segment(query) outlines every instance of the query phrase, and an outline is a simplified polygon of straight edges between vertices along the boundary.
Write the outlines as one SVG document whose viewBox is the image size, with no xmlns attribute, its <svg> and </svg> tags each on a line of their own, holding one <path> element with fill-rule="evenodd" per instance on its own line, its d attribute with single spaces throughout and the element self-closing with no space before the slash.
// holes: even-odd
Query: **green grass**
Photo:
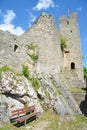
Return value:
<svg viewBox="0 0 87 130">
<path fill-rule="evenodd" d="M 6 65 L 5 65 L 1 67 L 0 70 L 0 78 L 1 80 L 1 76 L 2 72 L 4 72 L 8 71 L 13 73 L 17 76 L 22 76 L 22 73 L 15 72 L 15 71 L 11 69 Z"/>
<path fill-rule="evenodd" d="M 78 116 L 74 116 L 70 117 L 69 115 L 64 117 L 65 116 L 61 117 L 55 113 L 51 111 L 49 111 L 44 114 L 43 115 L 37 122 L 32 122 L 31 126 L 32 124 L 35 128 L 36 124 L 38 124 L 40 122 L 45 121 L 49 122 L 49 125 L 43 130 L 82 130 L 84 127 L 87 128 L 87 117 L 79 115 Z"/>
<path fill-rule="evenodd" d="M 75 116 L 71 116 L 67 115 L 69 116 L 64 116 L 62 117 L 51 111 L 46 111 L 48 112 L 43 113 L 38 120 L 28 123 L 27 126 L 28 128 L 28 126 L 31 127 L 33 126 L 34 128 L 40 124 L 40 122 L 49 122 L 49 123 L 44 130 L 84 130 L 82 129 L 87 128 L 87 117 L 81 115 Z M 4 126 L 0 128 L 0 130 L 26 130 L 26 127 L 22 126 L 18 128 L 18 127 L 12 125 L 14 124 L 5 124 Z M 43 127 L 43 124 L 40 126 Z"/>
<path fill-rule="evenodd" d="M 1 78 L 2 71 L 3 72 L 10 70 L 8 66 L 6 65 L 5 65 L 1 67 L 0 70 L 0 80 Z"/>
<path fill-rule="evenodd" d="M 4 65 L 6 66 L 2 66 L 0 69 L 0 74 L 3 72 L 10 70 L 8 66 Z"/>
<path fill-rule="evenodd" d="M 76 88 L 78 87 L 76 87 L 72 88 L 71 88 L 68 90 L 72 93 L 82 93 L 86 91 L 82 88 L 80 87 Z"/>
<path fill-rule="evenodd" d="M 61 117 L 53 112 L 49 112 L 45 113 L 45 114 L 43 118 L 44 120 L 48 120 L 50 123 L 50 125 L 44 130 L 82 130 L 84 127 L 87 128 L 87 117 L 79 115 L 75 117 L 75 116 L 70 118 L 69 115 L 64 117 Z"/>
</svg>

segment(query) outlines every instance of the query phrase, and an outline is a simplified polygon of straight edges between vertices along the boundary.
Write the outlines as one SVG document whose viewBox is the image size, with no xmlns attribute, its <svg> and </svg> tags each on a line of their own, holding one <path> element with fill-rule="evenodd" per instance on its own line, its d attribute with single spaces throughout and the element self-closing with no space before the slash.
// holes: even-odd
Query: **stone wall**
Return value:
<svg viewBox="0 0 87 130">
<path fill-rule="evenodd" d="M 59 26 L 60 24 L 60 32 L 62 36 L 62 37 L 66 39 L 66 43 L 67 47 L 65 50 L 64 59 L 65 64 L 64 62 L 64 67 L 65 69 L 70 71 L 70 70 L 72 71 L 73 70 L 76 74 L 78 78 L 78 80 L 82 82 L 82 83 L 84 82 L 83 77 L 83 73 L 82 58 L 81 48 L 80 41 L 80 36 L 78 24 L 77 18 L 77 14 L 76 13 L 72 13 L 68 18 L 66 16 L 60 17 L 59 22 L 60 20 Z"/>
<path fill-rule="evenodd" d="M 52 15 L 48 15 L 44 13 L 36 20 L 36 21 L 30 29 L 31 30 L 28 30 L 25 34 L 20 37 L 20 40 L 21 38 L 24 45 L 31 43 L 34 43 L 37 47 L 38 61 L 36 67 L 37 72 L 47 72 L 45 73 L 57 72 L 59 71 L 63 63 L 61 50 L 60 45 L 60 40 L 59 35 L 54 19 Z"/>
<path fill-rule="evenodd" d="M 17 36 L 14 35 L 9 32 L 4 32 L 0 30 L 0 67 L 1 67 L 5 65 L 10 66 L 8 67 L 15 71 L 20 72 L 22 71 L 23 65 L 27 64 L 30 68 L 31 71 L 31 68 L 33 72 L 32 62 L 30 58 L 27 54 L 26 52 L 26 48 L 23 48 L 21 44 L 22 44 L 20 40 L 19 40 Z"/>
<path fill-rule="evenodd" d="M 11 34 L 8 32 L 4 32 L 0 31 L 0 66 L 4 65 L 8 65 L 11 68 L 17 71 L 21 71 L 24 64 L 26 64 L 29 66 L 30 70 L 32 73 L 36 71 L 38 73 L 48 73 L 54 74 L 60 71 L 61 70 L 66 69 L 66 77 L 68 76 L 70 81 L 72 85 L 70 86 L 74 86 L 73 83 L 74 80 L 76 87 L 77 85 L 78 87 L 77 79 L 81 85 L 82 87 L 84 82 L 83 78 L 83 74 L 82 57 L 80 43 L 80 37 L 78 27 L 77 17 L 76 13 L 71 13 L 69 18 L 65 17 L 67 16 L 60 17 L 59 21 L 60 21 L 59 25 L 60 27 L 60 31 L 59 33 L 55 23 L 54 18 L 52 15 L 47 15 L 49 14 L 42 13 L 37 19 L 29 30 L 27 30 L 24 34 L 19 37 L 16 36 Z M 32 44 L 35 46 L 36 46 L 34 51 L 36 51 L 31 54 L 34 54 L 38 56 L 37 62 L 33 63 L 32 59 L 30 57 L 27 53 L 27 45 L 29 45 Z M 62 53 L 60 43 L 61 45 L 61 34 L 62 36 L 62 37 L 66 39 L 67 48 L 64 51 L 66 52 Z M 75 74 L 73 76 L 72 71 L 70 75 L 67 75 L 73 70 Z M 72 77 L 75 77 L 73 81 L 72 78 Z"/>
</svg>

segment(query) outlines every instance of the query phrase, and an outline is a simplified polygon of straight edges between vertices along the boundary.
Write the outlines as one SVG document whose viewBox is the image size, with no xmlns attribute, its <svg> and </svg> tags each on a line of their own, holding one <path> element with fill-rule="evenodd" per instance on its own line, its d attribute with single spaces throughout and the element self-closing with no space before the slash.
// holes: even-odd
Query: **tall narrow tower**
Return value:
<svg viewBox="0 0 87 130">
<path fill-rule="evenodd" d="M 77 13 L 75 12 L 76 13 L 71 13 L 69 17 L 67 18 L 66 16 L 60 17 L 59 21 L 60 33 L 62 37 L 63 38 L 65 39 L 67 47 L 64 51 L 64 65 L 63 67 L 64 69 L 67 73 L 69 79 L 73 87 L 74 85 L 75 87 L 81 85 L 79 86 L 83 85 L 84 80 L 83 77 L 83 70 L 82 59 L 82 55 L 80 41 L 80 36 L 78 24 Z"/>
</svg>

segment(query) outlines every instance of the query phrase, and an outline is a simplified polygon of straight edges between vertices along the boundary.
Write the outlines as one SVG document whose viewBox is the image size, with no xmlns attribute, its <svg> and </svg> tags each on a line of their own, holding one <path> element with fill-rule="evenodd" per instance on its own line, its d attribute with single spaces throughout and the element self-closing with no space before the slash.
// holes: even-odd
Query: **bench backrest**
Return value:
<svg viewBox="0 0 87 130">
<path fill-rule="evenodd" d="M 34 105 L 32 106 L 26 107 L 15 110 L 12 111 L 11 114 L 12 112 L 12 117 L 16 116 L 20 116 L 22 114 L 26 114 L 26 113 L 35 111 L 35 106 Z"/>
</svg>

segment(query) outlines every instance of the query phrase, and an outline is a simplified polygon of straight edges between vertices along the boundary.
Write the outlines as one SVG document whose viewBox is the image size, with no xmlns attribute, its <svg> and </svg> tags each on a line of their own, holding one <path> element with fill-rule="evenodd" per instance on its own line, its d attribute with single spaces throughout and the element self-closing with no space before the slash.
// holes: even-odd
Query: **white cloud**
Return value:
<svg viewBox="0 0 87 130">
<path fill-rule="evenodd" d="M 7 10 L 7 14 L 4 15 L 4 23 L 8 24 L 11 23 L 12 19 L 13 21 L 14 19 L 16 16 L 16 14 L 12 11 L 14 10 Z"/>
<path fill-rule="evenodd" d="M 76 9 L 78 10 L 76 11 L 82 11 L 82 8 L 80 7 Z"/>
<path fill-rule="evenodd" d="M 4 31 L 8 31 L 19 36 L 20 35 L 24 33 L 24 31 L 20 26 L 16 26 L 13 24 L 12 23 L 13 20 L 15 19 L 16 15 L 13 10 L 7 10 L 7 12 L 4 16 L 3 14 L 3 24 L 0 24 L 0 29 Z"/>
<path fill-rule="evenodd" d="M 37 4 L 33 9 L 35 10 L 39 10 L 40 12 L 41 9 L 45 9 L 45 10 L 49 8 L 50 7 L 54 7 L 55 6 L 53 0 L 39 0 Z"/>
<path fill-rule="evenodd" d="M 31 27 L 32 23 L 36 20 L 36 16 L 31 13 L 29 13 L 29 27 Z"/>
</svg>

